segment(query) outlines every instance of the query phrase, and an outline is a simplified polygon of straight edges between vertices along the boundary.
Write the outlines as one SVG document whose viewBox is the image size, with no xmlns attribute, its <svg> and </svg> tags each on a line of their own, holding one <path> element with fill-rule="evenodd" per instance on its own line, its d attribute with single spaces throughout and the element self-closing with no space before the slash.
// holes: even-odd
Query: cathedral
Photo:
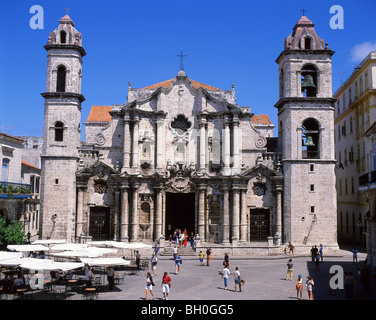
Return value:
<svg viewBox="0 0 376 320">
<path fill-rule="evenodd" d="M 241 254 L 278 255 L 290 241 L 298 251 L 307 252 L 312 245 L 324 244 L 328 251 L 337 250 L 334 127 L 331 57 L 334 53 L 315 32 L 314 24 L 303 15 L 284 42 L 284 49 L 276 60 L 279 74 L 279 99 L 275 105 L 278 116 L 278 137 L 273 137 L 274 127 L 267 115 L 253 113 L 250 107 L 242 107 L 237 104 L 234 85 L 228 90 L 217 88 L 189 78 L 182 67 L 174 78 L 136 89 L 129 82 L 127 102 L 116 105 L 92 106 L 85 123 L 85 141 L 81 142 L 81 104 L 85 99 L 81 92 L 82 64 L 86 53 L 82 44 L 82 34 L 77 30 L 71 18 L 67 15 L 60 19 L 58 28 L 51 33 L 45 48 L 47 52 L 47 70 L 44 115 L 44 141 L 42 153 L 41 208 L 40 239 L 65 239 L 69 242 L 78 242 L 83 237 L 89 237 L 93 240 L 111 240 L 127 242 L 164 242 L 177 228 L 196 235 L 197 247 L 214 246 L 219 250 L 237 250 Z"/>
</svg>

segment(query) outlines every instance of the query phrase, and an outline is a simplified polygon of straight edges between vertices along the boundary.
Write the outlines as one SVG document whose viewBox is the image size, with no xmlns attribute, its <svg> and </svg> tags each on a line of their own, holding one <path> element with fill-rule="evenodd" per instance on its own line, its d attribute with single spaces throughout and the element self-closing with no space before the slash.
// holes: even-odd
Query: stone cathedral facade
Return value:
<svg viewBox="0 0 376 320">
<path fill-rule="evenodd" d="M 234 84 L 230 90 L 219 89 L 193 80 L 181 69 L 173 79 L 137 89 L 129 83 L 127 102 L 109 106 L 93 106 L 85 123 L 85 141 L 81 142 L 81 104 L 85 99 L 81 93 L 82 65 L 86 53 L 82 45 L 82 37 L 68 15 L 59 20 L 60 26 L 51 33 L 46 48 L 48 55 L 46 92 L 41 95 L 45 98 L 44 129 L 44 143 L 42 155 L 41 212 L 41 238 L 62 238 L 74 242 L 84 235 L 96 240 L 137 241 L 162 241 L 172 235 L 177 228 L 198 235 L 198 245 L 210 245 L 225 250 L 236 248 L 244 254 L 278 254 L 287 242 L 292 242 L 297 249 L 307 250 L 307 246 L 322 244 L 330 250 L 337 250 L 336 229 L 336 209 L 333 101 L 331 87 L 331 57 L 334 52 L 316 35 L 312 22 L 303 16 L 286 39 L 284 49 L 276 61 L 279 65 L 280 83 L 280 99 L 275 106 L 278 111 L 278 137 L 273 136 L 274 126 L 266 115 L 253 114 L 251 108 L 237 105 Z"/>
</svg>

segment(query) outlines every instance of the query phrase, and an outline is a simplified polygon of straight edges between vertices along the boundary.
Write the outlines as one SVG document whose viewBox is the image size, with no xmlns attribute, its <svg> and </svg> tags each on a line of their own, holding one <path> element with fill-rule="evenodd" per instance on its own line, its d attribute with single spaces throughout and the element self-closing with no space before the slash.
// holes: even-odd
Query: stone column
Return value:
<svg viewBox="0 0 376 320">
<path fill-rule="evenodd" d="M 223 141 L 224 139 L 223 148 L 223 159 L 224 167 L 223 171 L 224 175 L 228 175 L 230 172 L 230 132 L 229 121 L 227 117 L 224 120 L 224 126 Z"/>
<path fill-rule="evenodd" d="M 124 125 L 123 142 L 123 166 L 121 172 L 123 172 L 128 171 L 126 170 L 130 168 L 130 159 L 131 153 L 130 149 L 131 145 L 130 134 L 130 118 L 128 114 L 126 114 L 123 121 Z"/>
<path fill-rule="evenodd" d="M 140 118 L 136 115 L 133 119 L 133 127 L 132 146 L 132 169 L 137 170 L 139 166 L 138 144 L 139 138 L 139 124 Z"/>
<path fill-rule="evenodd" d="M 122 191 L 121 204 L 122 202 L 121 213 L 121 241 L 128 242 L 129 240 L 129 229 L 128 231 L 129 225 L 129 213 L 128 192 L 128 186 L 122 186 L 121 191 Z"/>
<path fill-rule="evenodd" d="M 274 187 L 276 195 L 276 233 L 274 236 L 275 240 L 276 238 L 275 245 L 279 246 L 281 244 L 282 232 L 282 202 L 283 182 L 283 177 L 279 176 L 275 176 L 274 178 L 273 176 L 274 183 Z"/>
<path fill-rule="evenodd" d="M 154 231 L 154 240 L 157 241 L 162 234 L 163 233 L 162 228 L 162 204 L 163 206 L 162 199 L 162 186 L 160 185 L 156 185 L 158 186 L 154 186 L 155 194 L 155 212 Z"/>
<path fill-rule="evenodd" d="M 76 227 L 76 238 L 78 238 L 81 234 L 83 231 L 83 210 L 84 192 L 84 188 L 79 186 L 78 188 L 77 203 L 77 208 Z"/>
<path fill-rule="evenodd" d="M 159 170 L 163 169 L 164 161 L 164 136 L 163 132 L 164 126 L 164 119 L 159 116 L 155 122 L 156 124 L 156 139 L 155 143 L 156 149 L 156 169 L 160 169 Z"/>
<path fill-rule="evenodd" d="M 198 217 L 198 234 L 200 235 L 201 241 L 205 241 L 205 197 L 206 185 L 200 183 L 199 190 Z"/>
<path fill-rule="evenodd" d="M 240 190 L 237 186 L 233 186 L 233 190 L 232 194 L 233 198 L 232 223 L 232 243 L 236 243 L 239 239 L 239 228 L 240 208 Z"/>
<path fill-rule="evenodd" d="M 207 122 L 205 118 L 203 117 L 201 117 L 200 121 L 199 119 L 200 138 L 200 167 L 199 165 L 200 170 L 205 170 L 206 168 L 206 154 L 207 150 L 206 137 L 206 130 Z"/>
<path fill-rule="evenodd" d="M 120 214 L 120 191 L 117 187 L 114 192 L 114 218 L 113 222 L 114 230 L 113 240 L 117 242 L 120 238 L 119 218 Z"/>
<path fill-rule="evenodd" d="M 222 217 L 222 221 L 223 227 L 222 231 L 223 231 L 222 240 L 225 244 L 230 242 L 230 227 L 229 222 L 230 218 L 229 211 L 229 188 L 225 184 L 222 189 L 223 191 L 223 198 Z"/>
<path fill-rule="evenodd" d="M 133 183 L 132 186 L 132 203 L 131 222 L 131 242 L 137 242 L 138 240 L 139 217 L 138 216 L 138 191 L 140 184 L 138 183 Z"/>
<path fill-rule="evenodd" d="M 240 123 L 237 115 L 234 115 L 233 122 L 233 168 L 232 173 L 235 174 L 239 173 L 240 167 L 239 155 L 240 151 L 239 146 L 239 127 Z"/>
<path fill-rule="evenodd" d="M 246 211 L 246 195 L 247 189 L 242 189 L 241 191 L 240 198 L 241 196 L 240 215 L 240 242 L 247 242 L 247 230 Z"/>
</svg>

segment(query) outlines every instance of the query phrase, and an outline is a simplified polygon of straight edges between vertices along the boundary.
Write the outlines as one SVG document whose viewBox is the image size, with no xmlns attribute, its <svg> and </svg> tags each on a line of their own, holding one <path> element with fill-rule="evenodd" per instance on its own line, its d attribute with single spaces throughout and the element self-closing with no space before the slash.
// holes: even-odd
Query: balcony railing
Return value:
<svg viewBox="0 0 376 320">
<path fill-rule="evenodd" d="M 376 171 L 371 171 L 373 172 L 369 172 L 363 175 L 359 176 L 359 186 L 364 186 L 372 183 L 376 183 Z"/>
<path fill-rule="evenodd" d="M 16 198 L 23 199 L 32 197 L 32 185 L 30 184 L 17 183 L 4 181 L 0 181 L 0 198 Z"/>
</svg>

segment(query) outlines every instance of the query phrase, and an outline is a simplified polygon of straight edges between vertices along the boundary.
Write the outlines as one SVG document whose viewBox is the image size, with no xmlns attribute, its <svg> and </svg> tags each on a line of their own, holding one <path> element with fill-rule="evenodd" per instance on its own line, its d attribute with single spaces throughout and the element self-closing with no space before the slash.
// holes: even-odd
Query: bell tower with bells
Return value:
<svg viewBox="0 0 376 320">
<path fill-rule="evenodd" d="M 312 22 L 306 16 L 302 16 L 293 29 L 292 33 L 285 39 L 284 49 L 276 60 L 279 66 L 279 100 L 275 106 L 278 110 L 278 135 L 280 150 L 282 154 L 282 165 L 284 176 L 284 202 L 281 240 L 285 243 L 292 242 L 296 249 L 307 250 L 307 246 L 323 244 L 329 250 L 338 250 L 337 237 L 337 217 L 336 194 L 334 128 L 334 109 L 333 105 L 335 101 L 332 97 L 332 64 L 331 57 L 334 53 L 323 40 L 317 36 Z"/>
</svg>

